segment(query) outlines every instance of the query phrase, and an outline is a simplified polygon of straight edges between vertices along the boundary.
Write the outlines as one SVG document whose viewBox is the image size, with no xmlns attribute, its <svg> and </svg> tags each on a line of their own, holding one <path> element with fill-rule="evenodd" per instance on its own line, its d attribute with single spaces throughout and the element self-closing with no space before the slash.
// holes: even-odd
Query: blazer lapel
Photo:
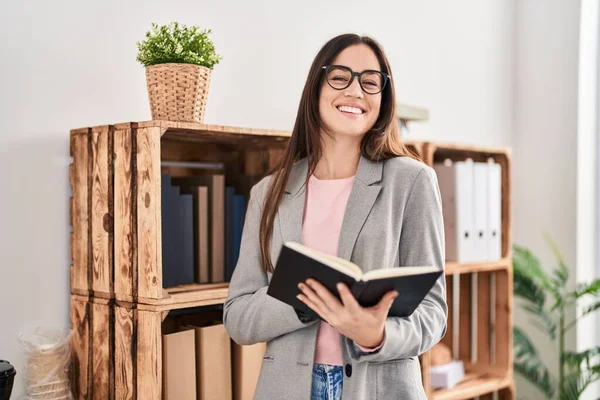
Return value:
<svg viewBox="0 0 600 400">
<path fill-rule="evenodd" d="M 308 170 L 308 162 L 305 157 L 293 165 L 279 209 L 279 223 L 283 238 L 283 244 L 287 241 L 292 241 L 302 243 L 302 225 L 304 212 L 305 196 L 306 189 L 305 184 L 306 177 Z"/>
<path fill-rule="evenodd" d="M 373 184 L 382 180 L 383 162 L 375 162 L 361 156 L 356 176 L 354 180 L 346 208 L 342 225 L 338 246 L 338 256 L 347 260 L 351 259 L 355 244 L 358 236 L 378 196 L 381 189 L 380 185 Z"/>
</svg>

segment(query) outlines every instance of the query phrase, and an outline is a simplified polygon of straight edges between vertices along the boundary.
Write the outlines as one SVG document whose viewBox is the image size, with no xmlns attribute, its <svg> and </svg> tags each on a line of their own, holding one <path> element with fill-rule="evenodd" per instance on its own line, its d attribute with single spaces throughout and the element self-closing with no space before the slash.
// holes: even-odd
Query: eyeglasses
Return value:
<svg viewBox="0 0 600 400">
<path fill-rule="evenodd" d="M 348 67 L 340 65 L 330 65 L 321 67 L 325 70 L 328 84 L 334 89 L 341 90 L 348 88 L 352 83 L 355 76 L 358 77 L 359 83 L 363 91 L 369 94 L 378 94 L 384 89 L 390 77 L 387 73 L 375 70 L 367 70 L 360 72 L 354 72 Z"/>
</svg>

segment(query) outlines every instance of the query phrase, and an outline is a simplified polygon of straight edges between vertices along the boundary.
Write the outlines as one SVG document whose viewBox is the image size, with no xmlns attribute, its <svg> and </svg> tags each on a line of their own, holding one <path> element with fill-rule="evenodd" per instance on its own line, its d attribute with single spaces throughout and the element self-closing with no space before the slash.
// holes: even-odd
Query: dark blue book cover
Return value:
<svg viewBox="0 0 600 400">
<path fill-rule="evenodd" d="M 233 215 L 234 188 L 228 185 L 225 189 L 225 262 L 225 281 L 230 281 L 234 266 L 233 256 L 234 258 L 233 249 L 233 221 L 234 213 Z"/>
<path fill-rule="evenodd" d="M 175 285 L 189 284 L 194 283 L 195 258 L 194 235 L 194 199 L 192 194 L 179 194 L 179 214 L 180 218 L 179 229 L 181 236 L 181 257 L 176 284 Z"/>
<path fill-rule="evenodd" d="M 246 201 L 244 195 L 235 195 L 233 201 L 233 245 L 233 268 L 234 270 L 239 257 L 241 241 L 246 209 Z"/>
<path fill-rule="evenodd" d="M 193 200 L 192 195 L 181 195 L 178 186 L 172 186 L 171 175 L 161 174 L 161 208 L 162 264 L 163 286 L 166 288 L 194 282 L 194 267 Z"/>
<path fill-rule="evenodd" d="M 171 185 L 171 175 L 161 174 L 161 230 L 163 287 L 169 287 L 171 282 L 173 282 L 172 274 L 177 267 L 180 253 L 177 228 L 178 211 L 178 203 L 179 189 Z"/>
</svg>

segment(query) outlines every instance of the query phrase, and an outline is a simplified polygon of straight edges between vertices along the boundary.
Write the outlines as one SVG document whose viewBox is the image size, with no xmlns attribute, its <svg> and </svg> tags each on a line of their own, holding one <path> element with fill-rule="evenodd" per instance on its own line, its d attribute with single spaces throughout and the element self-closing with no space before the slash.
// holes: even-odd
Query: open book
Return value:
<svg viewBox="0 0 600 400">
<path fill-rule="evenodd" d="M 443 272 L 443 270 L 434 266 L 408 266 L 377 269 L 364 273 L 358 265 L 344 259 L 326 254 L 294 242 L 286 242 L 282 248 L 268 289 L 267 294 L 292 306 L 297 310 L 309 315 L 318 317 L 318 315 L 296 297 L 300 292 L 297 285 L 309 278 L 313 278 L 328 288 L 340 300 L 339 292 L 336 287 L 337 283 L 342 282 L 348 286 L 356 299 L 364 308 L 376 305 L 384 294 L 391 290 L 395 290 L 399 293 L 390 309 L 389 316 L 405 317 L 411 315 Z"/>
</svg>

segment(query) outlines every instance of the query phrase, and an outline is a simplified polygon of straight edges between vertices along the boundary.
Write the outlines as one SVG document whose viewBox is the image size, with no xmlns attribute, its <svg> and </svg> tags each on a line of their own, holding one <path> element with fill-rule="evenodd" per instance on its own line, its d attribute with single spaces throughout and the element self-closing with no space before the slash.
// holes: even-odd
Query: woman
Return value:
<svg viewBox="0 0 600 400">
<path fill-rule="evenodd" d="M 244 228 L 239 260 L 232 278 L 223 316 L 225 327 L 235 342 L 245 345 L 268 342 L 255 394 L 255 399 L 425 399 L 418 357 L 441 339 L 446 329 L 447 311 L 444 276 L 440 277 L 428 295 L 411 316 L 406 318 L 386 317 L 396 292 L 388 292 L 375 307 L 364 308 L 357 304 L 346 287 L 339 287 L 340 300 L 317 282 L 307 281 L 299 286 L 299 298 L 322 317 L 318 320 L 308 319 L 289 306 L 265 294 L 284 241 L 295 241 L 354 262 L 365 270 L 412 265 L 434 265 L 444 269 L 444 243 L 441 201 L 436 176 L 432 169 L 411 156 L 399 138 L 395 117 L 395 97 L 388 60 L 377 42 L 367 37 L 348 34 L 332 38 L 318 53 L 311 67 L 288 148 L 273 172 L 252 188 Z"/>
</svg>

